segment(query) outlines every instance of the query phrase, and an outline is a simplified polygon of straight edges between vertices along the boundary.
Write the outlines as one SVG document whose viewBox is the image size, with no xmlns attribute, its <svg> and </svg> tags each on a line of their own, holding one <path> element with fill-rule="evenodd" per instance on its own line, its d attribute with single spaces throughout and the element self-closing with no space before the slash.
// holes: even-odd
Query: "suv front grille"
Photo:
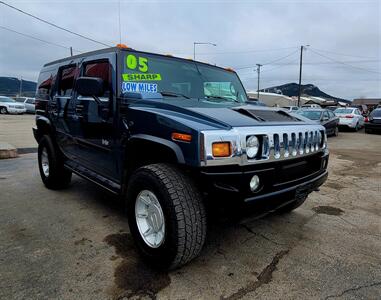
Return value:
<svg viewBox="0 0 381 300">
<path fill-rule="evenodd" d="M 306 131 L 298 131 L 292 132 L 276 133 L 269 135 L 263 135 L 259 137 L 262 139 L 262 147 L 261 152 L 258 157 L 252 160 L 262 160 L 273 159 L 277 160 L 282 158 L 297 157 L 301 156 L 318 151 L 324 147 L 324 131 L 314 130 L 310 130 Z"/>
</svg>

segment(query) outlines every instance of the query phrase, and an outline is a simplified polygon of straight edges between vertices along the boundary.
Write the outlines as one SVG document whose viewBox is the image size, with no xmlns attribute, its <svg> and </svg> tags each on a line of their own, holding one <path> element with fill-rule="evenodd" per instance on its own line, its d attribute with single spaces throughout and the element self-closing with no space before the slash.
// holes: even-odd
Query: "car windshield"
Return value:
<svg viewBox="0 0 381 300">
<path fill-rule="evenodd" d="M 17 102 L 11 98 L 7 97 L 1 97 L 0 100 L 0 102 L 4 102 L 2 103 L 7 102 Z"/>
<path fill-rule="evenodd" d="M 161 93 L 166 100 L 176 97 L 191 98 L 201 101 L 224 105 L 224 104 L 241 103 L 248 101 L 244 88 L 235 72 L 196 62 L 148 54 L 132 52 L 125 52 L 123 62 L 122 85 L 121 89 L 122 93 L 134 92 Z"/>
<path fill-rule="evenodd" d="M 320 120 L 322 112 L 320 111 L 311 111 L 301 110 L 303 111 L 299 111 L 298 113 L 305 117 L 310 119 L 313 120 Z"/>
<path fill-rule="evenodd" d="M 335 110 L 334 113 L 339 114 L 349 114 L 353 113 L 353 109 L 352 109 L 339 108 Z"/>
<path fill-rule="evenodd" d="M 381 117 L 381 109 L 376 109 L 378 110 L 374 110 L 371 114 L 371 117 L 378 117 L 376 118 Z"/>
</svg>

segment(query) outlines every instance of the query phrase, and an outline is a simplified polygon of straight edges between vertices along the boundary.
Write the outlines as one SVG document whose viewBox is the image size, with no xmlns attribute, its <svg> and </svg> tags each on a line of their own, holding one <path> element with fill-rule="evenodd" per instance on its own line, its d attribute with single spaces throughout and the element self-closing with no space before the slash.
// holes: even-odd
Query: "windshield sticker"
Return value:
<svg viewBox="0 0 381 300">
<path fill-rule="evenodd" d="M 153 83 L 148 83 L 130 82 L 122 82 L 122 93 L 131 92 L 139 92 L 152 93 L 156 93 L 157 91 L 157 84 Z"/>
<path fill-rule="evenodd" d="M 128 69 L 135 70 L 137 67 L 139 71 L 144 73 L 148 71 L 148 59 L 144 57 L 138 57 L 138 58 L 134 55 L 133 54 L 129 54 L 126 58 L 126 64 Z"/>
<path fill-rule="evenodd" d="M 156 73 L 150 74 L 144 74 L 136 73 L 132 74 L 124 73 L 126 74 L 122 74 L 123 80 L 124 81 L 157 81 L 162 80 L 161 74 L 154 74 Z"/>
</svg>

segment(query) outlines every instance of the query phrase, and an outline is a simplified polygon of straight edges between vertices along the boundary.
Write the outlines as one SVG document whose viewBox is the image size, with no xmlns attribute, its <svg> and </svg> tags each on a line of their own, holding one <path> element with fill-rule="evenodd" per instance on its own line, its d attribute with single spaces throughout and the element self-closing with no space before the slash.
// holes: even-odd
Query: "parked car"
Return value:
<svg viewBox="0 0 381 300">
<path fill-rule="evenodd" d="M 22 114 L 26 112 L 26 109 L 24 104 L 17 103 L 15 100 L 9 97 L 4 96 L 0 96 L 0 114 Z"/>
<path fill-rule="evenodd" d="M 288 110 L 286 111 L 295 112 L 301 109 L 299 108 L 301 107 L 296 106 L 285 106 L 281 108 Z"/>
<path fill-rule="evenodd" d="M 328 175 L 327 168 L 329 154 L 324 127 L 309 120 L 302 121 L 281 109 L 249 105 L 245 90 L 238 76 L 234 71 L 191 60 L 115 47 L 69 57 L 44 65 L 38 79 L 36 101 L 36 124 L 33 131 L 38 144 L 38 164 L 41 178 L 46 188 L 55 189 L 68 187 L 73 172 L 119 196 L 125 205 L 131 234 L 142 257 L 157 268 L 173 269 L 189 262 L 199 254 L 203 246 L 207 231 L 206 206 L 217 212 L 224 203 L 233 209 L 228 212 L 259 213 L 275 211 L 287 213 L 302 205 L 310 193 L 324 183 Z"/>
<path fill-rule="evenodd" d="M 326 129 L 327 136 L 328 135 L 338 136 L 338 130 L 339 118 L 331 111 L 326 109 L 322 109 L 312 108 L 310 109 L 302 109 L 297 112 L 299 114 L 307 118 L 317 122 L 324 126 Z"/>
<path fill-rule="evenodd" d="M 267 105 L 263 102 L 256 99 L 250 98 L 249 97 L 247 103 L 252 105 L 261 106 L 267 107 Z"/>
<path fill-rule="evenodd" d="M 339 127 L 344 128 L 349 128 L 354 130 L 357 131 L 364 126 L 364 122 L 365 118 L 362 115 L 358 108 L 348 107 L 344 108 L 339 108 L 334 111 L 334 114 L 339 117 Z"/>
<path fill-rule="evenodd" d="M 371 133 L 377 131 L 381 131 L 381 108 L 376 108 L 371 112 L 369 116 L 365 118 L 365 132 L 367 133 Z"/>
<path fill-rule="evenodd" d="M 325 109 L 327 109 L 331 111 L 335 111 L 338 107 L 339 106 L 326 106 Z"/>
<path fill-rule="evenodd" d="M 15 99 L 17 102 L 24 103 L 26 110 L 27 113 L 30 113 L 34 114 L 35 112 L 35 98 L 27 97 L 16 97 Z"/>
</svg>

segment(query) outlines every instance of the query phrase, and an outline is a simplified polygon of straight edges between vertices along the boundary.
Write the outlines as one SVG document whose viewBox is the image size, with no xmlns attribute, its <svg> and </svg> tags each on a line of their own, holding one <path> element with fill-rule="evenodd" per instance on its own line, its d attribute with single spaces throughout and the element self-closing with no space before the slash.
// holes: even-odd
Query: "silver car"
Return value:
<svg viewBox="0 0 381 300">
<path fill-rule="evenodd" d="M 14 99 L 18 102 L 23 103 L 24 103 L 26 110 L 27 113 L 30 113 L 34 114 L 35 112 L 35 98 L 27 97 L 18 97 Z"/>
<path fill-rule="evenodd" d="M 357 131 L 364 126 L 364 122 L 365 118 L 362 115 L 358 108 L 346 107 L 344 108 L 338 108 L 334 111 L 335 115 L 339 117 L 339 127 L 345 127 L 356 130 Z"/>
</svg>

